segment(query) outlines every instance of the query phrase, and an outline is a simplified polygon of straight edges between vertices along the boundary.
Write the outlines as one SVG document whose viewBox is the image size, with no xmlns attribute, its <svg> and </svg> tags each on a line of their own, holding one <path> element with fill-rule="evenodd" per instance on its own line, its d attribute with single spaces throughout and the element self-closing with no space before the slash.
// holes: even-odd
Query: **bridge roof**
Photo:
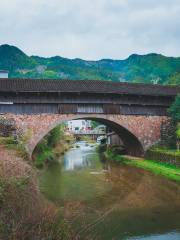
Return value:
<svg viewBox="0 0 180 240">
<path fill-rule="evenodd" d="M 159 96 L 174 96 L 180 93 L 180 86 L 167 86 L 157 85 L 143 84 L 112 82 L 108 81 L 82 80 L 63 80 L 35 79 L 0 79 L 0 92 L 44 92 L 79 93 L 91 93 L 124 94 L 142 95 Z"/>
</svg>

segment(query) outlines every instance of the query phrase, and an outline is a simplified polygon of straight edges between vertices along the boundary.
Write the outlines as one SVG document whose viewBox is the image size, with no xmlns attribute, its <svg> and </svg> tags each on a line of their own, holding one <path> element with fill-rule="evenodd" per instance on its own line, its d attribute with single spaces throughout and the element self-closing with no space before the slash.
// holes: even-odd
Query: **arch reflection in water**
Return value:
<svg viewBox="0 0 180 240">
<path fill-rule="evenodd" d="M 60 162 L 44 170 L 40 178 L 40 185 L 41 189 L 47 198 L 55 202 L 62 210 L 62 215 L 70 222 L 72 227 L 82 240 L 86 239 L 103 240 L 117 239 L 144 240 L 180 240 L 180 185 L 140 169 L 124 165 L 102 162 L 99 155 L 94 148 L 82 143 L 79 148 L 74 148 L 67 152 L 60 160 Z"/>
</svg>

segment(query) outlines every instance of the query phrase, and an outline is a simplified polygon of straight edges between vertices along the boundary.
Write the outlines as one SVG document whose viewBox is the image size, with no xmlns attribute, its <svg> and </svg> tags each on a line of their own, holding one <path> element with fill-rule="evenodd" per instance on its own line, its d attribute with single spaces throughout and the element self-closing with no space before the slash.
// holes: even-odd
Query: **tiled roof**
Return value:
<svg viewBox="0 0 180 240">
<path fill-rule="evenodd" d="M 180 86 L 167 86 L 157 85 L 143 84 L 123 83 L 119 83 L 107 81 L 83 80 L 50 80 L 44 79 L 40 80 L 34 79 L 0 79 L 0 92 L 68 92 L 100 93 L 124 94 L 147 95 L 176 96 L 180 91 Z"/>
</svg>

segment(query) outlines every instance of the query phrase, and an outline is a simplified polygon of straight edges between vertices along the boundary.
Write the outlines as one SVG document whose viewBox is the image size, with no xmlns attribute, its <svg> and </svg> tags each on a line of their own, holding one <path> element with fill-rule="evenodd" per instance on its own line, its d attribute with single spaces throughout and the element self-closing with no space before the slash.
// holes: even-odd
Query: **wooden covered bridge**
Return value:
<svg viewBox="0 0 180 240">
<path fill-rule="evenodd" d="M 180 91 L 180 87 L 141 84 L 120 83 L 105 81 L 99 81 L 87 80 L 83 81 L 65 80 L 47 80 L 25 79 L 0 79 L 0 112 L 3 118 L 13 118 L 16 122 L 17 128 L 22 130 L 24 135 L 28 135 L 27 140 L 27 149 L 30 155 L 31 155 L 36 145 L 50 130 L 63 121 L 75 119 L 88 119 L 97 120 L 113 129 L 121 138 L 129 154 L 141 156 L 151 146 L 155 143 L 160 140 L 160 134 L 161 126 L 169 120 L 167 110 L 174 100 L 176 96 Z"/>
</svg>

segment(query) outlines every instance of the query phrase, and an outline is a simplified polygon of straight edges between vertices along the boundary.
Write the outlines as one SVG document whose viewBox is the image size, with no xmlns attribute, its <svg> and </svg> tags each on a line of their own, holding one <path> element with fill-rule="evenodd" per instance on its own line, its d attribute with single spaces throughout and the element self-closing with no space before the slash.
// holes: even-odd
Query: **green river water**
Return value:
<svg viewBox="0 0 180 240">
<path fill-rule="evenodd" d="M 89 239 L 102 240 L 119 240 L 123 239 L 136 240 L 180 240 L 180 184 L 168 180 L 164 178 L 143 170 L 121 164 L 113 164 L 106 161 L 96 150 L 95 144 L 90 146 L 83 142 L 78 142 L 79 148 L 73 147 L 57 162 L 42 170 L 39 178 L 40 188 L 44 195 L 58 206 L 61 211 L 63 216 L 69 223 L 76 234 L 83 240 Z"/>
</svg>

